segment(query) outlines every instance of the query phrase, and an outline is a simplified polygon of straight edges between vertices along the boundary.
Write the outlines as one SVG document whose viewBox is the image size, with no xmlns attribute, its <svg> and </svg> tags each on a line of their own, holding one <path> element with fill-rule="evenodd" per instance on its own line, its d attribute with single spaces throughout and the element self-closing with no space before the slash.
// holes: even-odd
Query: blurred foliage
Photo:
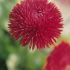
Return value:
<svg viewBox="0 0 70 70">
<path fill-rule="evenodd" d="M 17 2 L 17 0 L 0 0 L 0 70 L 41 70 L 43 66 L 45 60 L 45 56 L 49 51 L 46 52 L 46 50 L 42 50 L 40 51 L 34 50 L 32 51 L 27 48 L 27 45 L 26 47 L 22 47 L 19 43 L 20 42 L 16 42 L 10 35 L 8 31 L 8 27 L 9 19 L 8 21 L 9 13 L 13 7 Z M 14 54 L 14 56 L 11 55 Z"/>
</svg>

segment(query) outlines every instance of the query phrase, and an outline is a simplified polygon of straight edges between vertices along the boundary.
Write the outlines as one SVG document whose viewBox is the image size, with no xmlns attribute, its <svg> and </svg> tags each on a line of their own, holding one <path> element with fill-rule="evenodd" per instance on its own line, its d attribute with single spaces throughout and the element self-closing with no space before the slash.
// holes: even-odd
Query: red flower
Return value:
<svg viewBox="0 0 70 70">
<path fill-rule="evenodd" d="M 34 48 L 37 47 L 38 49 L 43 48 L 46 46 L 50 45 L 48 44 L 53 44 L 54 40 L 55 42 L 57 37 L 58 38 L 60 36 L 62 25 L 62 19 L 61 14 L 58 8 L 54 4 L 50 2 L 49 4 L 47 1 L 48 0 L 25 0 L 24 2 L 22 1 L 21 3 L 16 5 L 13 9 L 9 16 L 10 23 L 9 25 L 9 29 L 11 34 L 16 40 L 20 38 L 21 38 L 20 43 L 24 46 L 28 44 L 29 42 L 30 46 L 30 47 Z"/>
<path fill-rule="evenodd" d="M 48 63 L 45 65 L 45 69 L 43 70 L 70 70 L 70 69 L 67 69 L 69 67 L 70 68 L 70 44 L 66 43 L 67 42 L 62 42 L 61 44 L 56 47 L 52 53 L 51 53 L 46 62 Z"/>
</svg>

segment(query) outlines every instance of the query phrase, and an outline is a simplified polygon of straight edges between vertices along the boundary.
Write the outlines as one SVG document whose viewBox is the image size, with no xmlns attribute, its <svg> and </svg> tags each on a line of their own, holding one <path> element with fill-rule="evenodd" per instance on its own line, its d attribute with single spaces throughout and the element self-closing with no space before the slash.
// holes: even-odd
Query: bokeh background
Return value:
<svg viewBox="0 0 70 70">
<path fill-rule="evenodd" d="M 21 46 L 18 41 L 15 41 L 10 35 L 8 31 L 8 24 L 9 22 L 8 17 L 10 12 L 17 2 L 20 2 L 20 0 L 0 0 L 0 70 L 42 70 L 43 68 L 43 66 L 45 62 L 46 57 L 50 54 L 50 52 L 54 49 L 53 46 L 50 48 L 46 48 L 41 50 L 33 49 L 35 50 L 29 49 L 28 50 L 28 46 L 24 47 Z M 61 42 L 62 40 L 69 41 L 70 41 L 70 0 L 48 0 L 54 2 L 60 9 L 62 13 L 64 26 L 63 31 L 61 35 L 61 36 L 56 43 L 57 44 Z"/>
</svg>

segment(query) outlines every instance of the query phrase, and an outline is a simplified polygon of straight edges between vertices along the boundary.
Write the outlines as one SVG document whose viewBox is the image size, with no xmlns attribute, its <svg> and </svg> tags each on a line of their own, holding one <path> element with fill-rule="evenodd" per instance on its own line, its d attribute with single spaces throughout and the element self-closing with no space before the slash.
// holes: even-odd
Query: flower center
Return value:
<svg viewBox="0 0 70 70">
<path fill-rule="evenodd" d="M 38 19 L 42 17 L 43 17 L 43 11 L 39 10 L 35 11 L 32 13 L 33 18 Z"/>
</svg>

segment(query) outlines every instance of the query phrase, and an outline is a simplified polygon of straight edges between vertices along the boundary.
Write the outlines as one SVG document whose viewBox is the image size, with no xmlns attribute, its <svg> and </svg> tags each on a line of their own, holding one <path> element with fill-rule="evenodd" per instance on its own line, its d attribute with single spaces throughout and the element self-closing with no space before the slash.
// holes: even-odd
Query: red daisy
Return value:
<svg viewBox="0 0 70 70">
<path fill-rule="evenodd" d="M 33 48 L 37 47 L 38 49 L 43 48 L 46 46 L 53 44 L 57 37 L 58 38 L 60 36 L 61 30 L 63 24 L 62 21 L 62 17 L 60 12 L 58 8 L 54 4 L 50 2 L 49 4 L 47 1 L 48 0 L 25 0 L 23 1 L 19 4 L 16 5 L 11 12 L 9 16 L 10 23 L 9 25 L 9 29 L 12 36 L 17 40 L 20 38 L 21 38 L 20 43 L 24 46 L 28 44 L 29 42 L 29 46 Z"/>
<path fill-rule="evenodd" d="M 52 53 L 51 53 L 46 62 L 48 63 L 45 65 L 45 69 L 43 70 L 70 70 L 70 44 L 66 43 L 67 42 L 62 42 L 61 44 L 56 47 Z"/>
</svg>

